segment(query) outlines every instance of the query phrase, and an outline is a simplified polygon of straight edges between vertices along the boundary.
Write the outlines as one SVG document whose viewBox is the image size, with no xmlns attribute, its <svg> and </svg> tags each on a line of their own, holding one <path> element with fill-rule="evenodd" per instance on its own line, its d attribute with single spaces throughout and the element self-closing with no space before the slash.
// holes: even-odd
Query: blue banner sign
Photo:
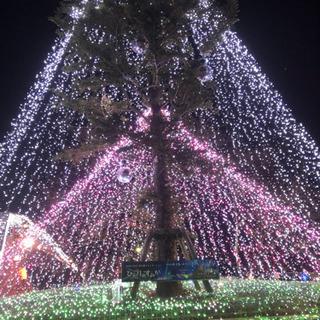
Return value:
<svg viewBox="0 0 320 320">
<path fill-rule="evenodd" d="M 158 261 L 136 262 L 122 262 L 122 282 L 143 281 L 168 281 L 191 280 L 219 279 L 219 270 L 217 261 L 210 259 L 205 260 L 191 260 L 169 261 Z"/>
</svg>

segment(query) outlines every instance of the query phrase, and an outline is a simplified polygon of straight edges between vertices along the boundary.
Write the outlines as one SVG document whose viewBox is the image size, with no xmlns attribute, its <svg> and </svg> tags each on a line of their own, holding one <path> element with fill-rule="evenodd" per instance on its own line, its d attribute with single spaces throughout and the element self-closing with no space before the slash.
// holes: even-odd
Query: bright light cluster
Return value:
<svg viewBox="0 0 320 320">
<path fill-rule="evenodd" d="M 170 137 L 186 147 L 198 152 L 200 167 L 186 168 L 187 174 L 174 165 L 170 170 L 170 185 L 177 200 L 176 226 L 185 226 L 196 235 L 195 246 L 201 258 L 213 257 L 217 259 L 224 274 L 272 278 L 276 274 L 300 274 L 304 269 L 307 273 L 320 272 L 320 229 L 309 217 L 319 215 L 320 156 L 316 144 L 301 125 L 297 123 L 277 92 L 234 33 L 226 32 L 216 52 L 205 58 L 217 85 L 214 109 L 204 112 L 200 106 L 196 113 L 202 124 L 203 142 L 193 131 L 179 124 L 170 132 Z M 70 74 L 57 68 L 61 64 L 67 69 L 72 61 L 63 58 L 66 52 L 72 52 L 68 44 L 72 36 L 72 30 L 63 40 L 59 40 L 46 62 L 46 67 L 29 93 L 19 116 L 1 147 L 1 210 L 23 213 L 38 220 L 39 228 L 48 232 L 78 266 L 83 281 L 112 279 L 119 276 L 121 261 L 132 258 L 139 259 L 134 249 L 143 242 L 147 229 L 151 229 L 153 216 L 152 205 L 138 210 L 135 200 L 144 190 L 152 185 L 152 163 L 150 149 L 142 148 L 119 152 L 122 147 L 136 144 L 127 137 L 93 161 L 84 160 L 74 166 L 52 160 L 63 148 L 76 146 L 91 134 L 83 116 L 63 108 L 56 109 L 57 98 L 47 89 L 51 87 L 67 93 L 75 101 L 80 95 L 74 90 L 80 79 L 94 73 L 100 62 L 93 56 L 91 65 L 86 64 L 78 56 L 79 69 Z M 148 135 L 148 112 L 141 97 L 132 95 L 136 107 L 143 114 L 137 122 L 129 111 L 123 125 L 135 132 Z M 202 21 L 195 20 L 192 26 L 195 38 L 201 48 L 204 35 L 198 30 L 205 28 L 210 34 L 205 15 Z M 116 176 L 123 166 L 131 170 L 132 179 L 127 183 L 121 183 Z M 145 69 L 143 55 L 130 53 L 126 55 L 130 65 L 138 64 Z M 48 258 L 39 254 L 36 261 L 30 262 L 29 268 L 45 269 Z M 106 33 L 90 30 L 93 42 L 101 43 Z M 116 101 L 119 94 L 118 88 L 109 87 L 108 92 L 100 91 Z M 145 79 L 142 72 L 131 81 L 145 86 Z M 72 16 L 76 21 L 84 11 L 78 7 Z M 69 281 L 79 280 L 79 274 L 70 273 Z M 50 281 L 45 279 L 48 275 L 42 272 L 40 278 L 50 287 Z M 130 41 L 123 45 L 130 52 Z M 89 96 L 90 88 L 82 94 Z M 107 75 L 101 71 L 101 80 Z"/>
<path fill-rule="evenodd" d="M 0 296 L 5 296 L 23 292 L 26 288 L 30 282 L 29 276 L 30 268 L 29 260 L 31 255 L 32 259 L 37 256 L 44 257 L 53 259 L 60 262 L 60 268 L 62 264 L 74 271 L 78 271 L 77 266 L 74 264 L 72 259 L 63 252 L 60 245 L 58 245 L 46 231 L 42 229 L 25 216 L 9 213 L 8 215 L 4 215 L 6 219 L 4 227 L 1 231 L 0 260 L 1 271 L 0 284 Z M 21 280 L 26 280 L 26 283 L 22 285 L 21 289 Z M 46 269 L 51 269 L 48 265 Z"/>
</svg>

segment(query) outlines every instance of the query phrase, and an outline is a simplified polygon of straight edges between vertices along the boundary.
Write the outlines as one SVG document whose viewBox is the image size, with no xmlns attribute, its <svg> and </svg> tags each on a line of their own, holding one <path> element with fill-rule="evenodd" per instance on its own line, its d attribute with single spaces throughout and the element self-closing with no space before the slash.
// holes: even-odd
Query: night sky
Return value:
<svg viewBox="0 0 320 320">
<path fill-rule="evenodd" d="M 320 140 L 320 127 L 318 120 L 320 113 L 320 65 L 319 61 L 320 55 L 319 37 L 320 33 L 320 12 L 317 0 L 300 1 L 296 0 L 239 0 L 239 22 L 234 26 L 233 30 L 237 31 L 239 36 L 283 97 L 285 101 L 292 110 L 296 119 L 303 123 L 318 145 Z M 0 140 L 10 128 L 10 122 L 18 113 L 18 107 L 23 101 L 38 72 L 42 70 L 44 60 L 50 51 L 56 37 L 54 24 L 48 21 L 48 17 L 53 15 L 59 0 L 23 0 L 17 1 L 1 0 L 0 5 Z"/>
</svg>

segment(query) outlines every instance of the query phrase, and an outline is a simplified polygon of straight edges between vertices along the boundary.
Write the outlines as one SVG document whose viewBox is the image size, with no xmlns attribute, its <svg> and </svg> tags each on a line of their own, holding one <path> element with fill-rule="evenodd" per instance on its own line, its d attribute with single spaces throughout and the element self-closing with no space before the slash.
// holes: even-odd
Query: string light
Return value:
<svg viewBox="0 0 320 320">
<path fill-rule="evenodd" d="M 154 286 L 147 283 L 141 284 L 142 289 L 137 300 L 133 302 L 129 297 L 129 288 L 124 288 L 120 303 L 115 303 L 114 299 L 117 293 L 116 283 L 105 283 L 98 285 L 69 287 L 52 290 L 36 291 L 17 297 L 8 298 L 0 300 L 0 314 L 4 320 L 24 319 L 27 317 L 41 319 L 69 319 L 80 318 L 91 319 L 100 318 L 117 319 L 121 318 L 130 319 L 168 319 L 172 318 L 183 319 L 191 319 L 198 318 L 205 319 L 215 317 L 220 319 L 241 318 L 253 318 L 262 320 L 291 317 L 305 319 L 316 319 L 319 313 L 319 308 L 317 304 L 317 297 L 319 293 L 319 287 L 316 282 L 288 282 L 251 280 L 253 281 L 217 281 L 212 283 L 214 294 L 197 293 L 191 283 L 185 282 L 185 286 L 190 292 L 188 296 L 173 298 L 164 301 L 150 298 L 144 293 L 154 290 Z"/>
<path fill-rule="evenodd" d="M 170 134 L 171 140 L 184 144 L 186 153 L 190 149 L 199 153 L 199 159 L 214 167 L 209 172 L 203 167 L 187 168 L 188 174 L 182 173 L 177 164 L 170 169 L 170 185 L 177 199 L 183 199 L 177 205 L 177 225 L 186 225 L 189 230 L 197 235 L 195 245 L 200 257 L 214 257 L 218 260 L 223 274 L 237 274 L 244 277 L 271 277 L 277 273 L 319 272 L 320 232 L 319 227 L 310 217 L 319 213 L 320 159 L 318 147 L 301 124 L 297 123 L 281 97 L 234 33 L 224 32 L 222 42 L 214 53 L 206 56 L 207 67 L 217 87 L 215 95 L 216 107 L 209 111 L 199 109 L 195 112 L 202 123 L 203 141 L 198 138 L 194 131 L 178 124 Z M 136 256 L 135 249 L 138 243 L 142 243 L 147 229 L 151 227 L 154 219 L 152 205 L 146 205 L 144 215 L 139 215 L 135 200 L 141 192 L 152 185 L 150 170 L 152 163 L 151 151 L 146 147 L 139 150 L 129 150 L 135 142 L 125 137 L 117 144 L 99 155 L 96 160 L 82 160 L 74 166 L 54 161 L 54 157 L 65 148 L 78 146 L 82 137 L 90 137 L 91 131 L 83 115 L 57 106 L 59 100 L 49 88 L 66 93 L 75 101 L 79 95 L 74 89 L 82 78 L 98 70 L 99 58 L 92 57 L 92 64 L 88 65 L 78 55 L 79 68 L 70 74 L 66 71 L 74 61 L 68 55 L 71 51 L 69 44 L 79 18 L 84 15 L 87 1 L 83 2 L 72 11 L 73 25 L 64 38 L 57 41 L 46 61 L 46 66 L 29 92 L 20 114 L 13 124 L 13 129 L 0 146 L 0 159 L 1 211 L 22 213 L 36 219 L 39 230 L 46 230 L 52 237 L 75 262 L 85 280 L 110 280 L 118 277 L 121 263 L 124 259 Z M 147 134 L 150 111 L 133 92 L 133 100 L 143 115 L 137 121 L 129 111 L 123 125 L 139 134 Z M 206 13 L 201 19 L 190 13 L 195 42 L 200 49 L 205 47 L 207 33 L 211 33 L 218 25 L 209 26 Z M 128 64 L 145 66 L 143 54 L 135 54 L 128 38 L 124 45 Z M 45 269 L 49 259 L 44 254 L 29 256 L 27 267 Z M 98 44 L 111 42 L 102 30 L 87 30 L 91 41 Z M 124 160 L 131 177 L 124 182 L 117 180 Z M 110 85 L 107 101 L 117 101 L 119 90 Z M 17 256 L 16 252 L 9 248 L 2 259 Z M 79 279 L 79 274 L 71 271 L 69 281 L 74 282 Z M 143 85 L 145 80 L 141 71 L 134 80 Z M 38 277 L 45 280 L 49 275 L 44 271 Z M 172 75 L 176 76 L 179 70 L 177 62 Z M 47 287 L 52 285 L 53 277 L 46 281 Z M 58 262 L 52 266 L 58 270 L 62 264 Z M 126 153 L 118 152 L 124 147 L 129 147 Z M 10 272 L 1 264 L 3 274 Z M 205 7 L 209 5 L 205 0 L 199 3 Z M 217 11 L 216 21 L 223 19 Z M 101 71 L 102 80 L 107 76 Z M 171 109 L 165 116 L 171 117 Z M 89 96 L 90 88 L 84 94 Z M 96 10 L 100 9 L 98 0 Z M 150 220 L 144 221 L 146 215 Z"/>
</svg>

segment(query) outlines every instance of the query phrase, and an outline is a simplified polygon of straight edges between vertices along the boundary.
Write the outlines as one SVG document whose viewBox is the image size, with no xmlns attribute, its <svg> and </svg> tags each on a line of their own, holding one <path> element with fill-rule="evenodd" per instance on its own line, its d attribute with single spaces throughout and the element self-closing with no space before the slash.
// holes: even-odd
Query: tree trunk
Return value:
<svg viewBox="0 0 320 320">
<path fill-rule="evenodd" d="M 172 195 L 170 190 L 168 177 L 167 140 L 164 133 L 166 125 L 166 121 L 161 113 L 161 109 L 158 102 L 159 95 L 155 93 L 152 98 L 153 105 L 152 108 L 153 112 L 151 126 L 151 132 L 153 140 L 152 147 L 153 157 L 154 181 L 155 191 L 157 195 L 157 200 L 155 204 L 156 217 L 155 222 L 155 229 L 160 229 L 169 230 L 175 228 L 174 217 L 174 213 L 172 207 Z M 156 250 L 156 256 L 159 261 L 173 260 L 177 260 L 177 246 L 176 239 L 172 236 L 167 235 L 157 241 Z M 157 288 L 156 293 L 158 297 L 170 297 L 180 295 L 182 291 L 182 286 L 181 282 L 175 281 L 159 281 L 157 284 Z"/>
</svg>

